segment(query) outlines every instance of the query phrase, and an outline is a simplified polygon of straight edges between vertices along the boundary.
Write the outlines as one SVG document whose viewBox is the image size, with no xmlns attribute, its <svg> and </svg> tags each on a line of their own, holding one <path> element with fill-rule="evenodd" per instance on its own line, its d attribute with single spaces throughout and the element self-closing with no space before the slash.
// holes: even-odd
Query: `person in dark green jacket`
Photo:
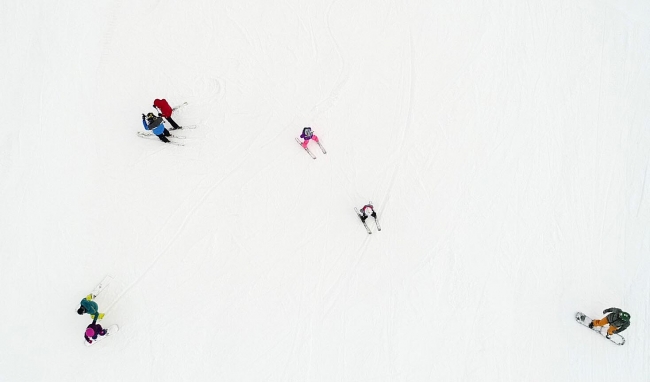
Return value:
<svg viewBox="0 0 650 382">
<path fill-rule="evenodd" d="M 93 319 L 100 319 L 100 320 L 104 317 L 104 313 L 99 313 L 98 306 L 96 302 L 92 301 L 93 296 L 94 295 L 90 294 L 83 299 L 82 299 L 80 303 L 80 307 L 77 311 L 78 315 L 82 315 L 87 312 Z"/>
<path fill-rule="evenodd" d="M 590 328 L 596 327 L 600 327 L 605 325 L 609 325 L 607 333 L 607 338 L 613 334 L 622 332 L 629 327 L 631 318 L 630 314 L 621 310 L 621 309 L 612 307 L 607 309 L 603 311 L 603 314 L 607 314 L 603 319 L 599 320 L 593 320 L 589 325 Z"/>
</svg>

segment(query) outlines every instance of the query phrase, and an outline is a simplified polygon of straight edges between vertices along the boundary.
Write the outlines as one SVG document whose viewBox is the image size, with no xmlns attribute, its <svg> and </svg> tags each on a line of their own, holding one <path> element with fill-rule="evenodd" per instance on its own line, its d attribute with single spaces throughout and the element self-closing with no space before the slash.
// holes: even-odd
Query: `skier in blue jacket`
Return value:
<svg viewBox="0 0 650 382">
<path fill-rule="evenodd" d="M 169 132 L 165 127 L 163 123 L 163 119 L 160 115 L 156 117 L 153 113 L 149 112 L 146 116 L 142 113 L 142 121 L 144 128 L 148 131 L 152 131 L 159 139 L 165 143 L 170 143 L 169 139 L 166 138 L 172 135 Z"/>
</svg>

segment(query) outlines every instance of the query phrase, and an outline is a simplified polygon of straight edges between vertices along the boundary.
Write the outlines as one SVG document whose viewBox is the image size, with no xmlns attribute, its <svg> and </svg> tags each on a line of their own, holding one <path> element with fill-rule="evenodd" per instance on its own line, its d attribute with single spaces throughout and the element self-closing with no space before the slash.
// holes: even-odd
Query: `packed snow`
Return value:
<svg viewBox="0 0 650 382">
<path fill-rule="evenodd" d="M 2 137 L 0 141 L 0 323 L 0 381 L 647 381 L 650 374 L 648 329 L 650 270 L 650 2 L 643 0 L 522 1 L 518 0 L 279 1 L 32 1 L 4 0 L 0 6 Z M 181 131 L 183 148 L 142 137 L 141 113 L 151 112 L 155 98 L 166 98 L 173 106 L 188 102 L 173 115 L 178 124 L 198 127 Z M 632 314 L 624 346 L 617 346 L 573 321 L 576 310 L 599 319 L 608 307 L 619 307 Z M 105 327 L 117 323 L 121 330 L 91 347 L 84 346 L 84 332 L 91 319 L 76 313 L 79 303 L 107 274 L 115 278 L 97 298 Z M 383 228 L 368 234 L 353 210 L 373 200 Z M 311 126 L 328 152 L 324 155 L 312 141 L 309 146 L 317 158 L 313 161 L 295 141 L 304 126 Z"/>
</svg>

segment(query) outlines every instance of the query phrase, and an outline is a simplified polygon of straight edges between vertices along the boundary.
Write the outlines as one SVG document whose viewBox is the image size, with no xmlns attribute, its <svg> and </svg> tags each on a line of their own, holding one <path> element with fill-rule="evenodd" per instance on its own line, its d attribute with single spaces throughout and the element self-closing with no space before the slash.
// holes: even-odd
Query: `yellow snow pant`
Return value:
<svg viewBox="0 0 650 382">
<path fill-rule="evenodd" d="M 609 325 L 609 323 L 607 319 L 607 317 L 605 317 L 599 320 L 592 320 L 593 326 L 597 326 L 601 327 L 602 326 Z M 615 330 L 618 328 L 614 327 L 616 326 L 610 325 L 607 331 L 608 335 L 612 335 Z"/>
</svg>

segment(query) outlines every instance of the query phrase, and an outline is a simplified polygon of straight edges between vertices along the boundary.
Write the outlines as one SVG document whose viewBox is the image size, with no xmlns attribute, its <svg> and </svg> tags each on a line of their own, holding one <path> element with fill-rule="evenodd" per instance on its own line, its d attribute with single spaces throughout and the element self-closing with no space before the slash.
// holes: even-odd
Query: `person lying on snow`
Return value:
<svg viewBox="0 0 650 382">
<path fill-rule="evenodd" d="M 148 113 L 146 116 L 142 113 L 142 122 L 145 130 L 150 131 L 159 138 L 162 142 L 167 143 L 171 142 L 167 138 L 171 135 L 164 125 L 162 116 L 156 116 L 152 113 Z"/>
</svg>

